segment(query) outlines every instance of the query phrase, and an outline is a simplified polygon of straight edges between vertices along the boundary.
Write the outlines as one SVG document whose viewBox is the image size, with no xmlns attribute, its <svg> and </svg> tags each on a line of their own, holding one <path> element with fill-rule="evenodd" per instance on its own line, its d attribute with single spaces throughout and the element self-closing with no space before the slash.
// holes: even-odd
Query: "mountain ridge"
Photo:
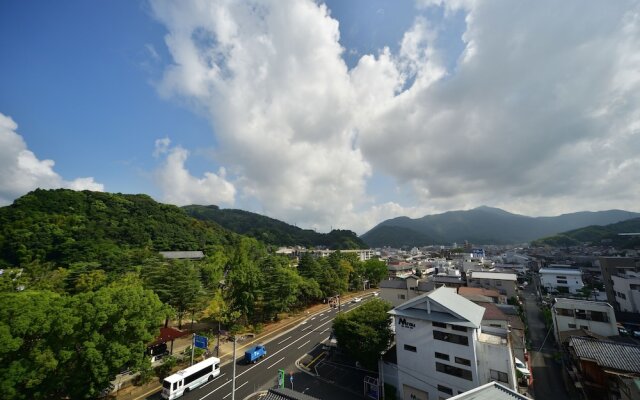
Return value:
<svg viewBox="0 0 640 400">
<path fill-rule="evenodd" d="M 394 247 L 450 244 L 454 242 L 461 243 L 465 241 L 478 244 L 493 244 L 502 245 L 528 242 L 558 233 L 593 225 L 605 225 L 630 219 L 640 217 L 639 213 L 622 210 L 590 211 L 582 211 L 554 216 L 534 217 L 511 213 L 495 207 L 482 206 L 469 210 L 454 210 L 413 219 L 408 217 L 398 217 L 381 222 L 359 238 L 372 247 L 392 246 Z M 390 233 L 389 227 L 403 228 L 402 233 L 396 230 L 393 236 L 379 232 L 384 227 Z M 418 239 L 425 238 L 427 242 Z"/>
</svg>

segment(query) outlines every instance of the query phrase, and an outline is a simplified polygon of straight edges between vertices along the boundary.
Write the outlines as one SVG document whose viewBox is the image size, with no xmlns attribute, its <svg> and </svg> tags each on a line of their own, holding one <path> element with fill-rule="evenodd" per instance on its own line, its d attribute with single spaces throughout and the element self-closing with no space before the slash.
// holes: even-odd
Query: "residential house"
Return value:
<svg viewBox="0 0 640 400">
<path fill-rule="evenodd" d="M 567 293 L 577 294 L 584 286 L 582 279 L 582 274 L 579 269 L 541 268 L 539 271 L 540 285 L 550 292 Z"/>
<path fill-rule="evenodd" d="M 400 398 L 425 400 L 451 397 L 492 381 L 497 381 L 512 389 L 516 389 L 516 376 L 513 361 L 513 357 L 506 329 L 485 327 L 481 325 L 485 309 L 457 294 L 454 288 L 441 287 L 431 292 L 419 296 L 400 305 L 389 312 L 394 317 L 397 358 L 397 377 L 390 380 L 397 382 Z"/>
<path fill-rule="evenodd" d="M 611 276 L 612 288 L 619 311 L 631 313 L 640 313 L 640 272 L 636 272 L 628 269 Z"/>
<path fill-rule="evenodd" d="M 624 343 L 581 337 L 571 337 L 568 342 L 567 349 L 570 359 L 569 374 L 576 386 L 588 400 L 632 398 L 637 399 L 638 389 L 640 382 L 640 346 Z"/>
<path fill-rule="evenodd" d="M 434 289 L 434 282 L 431 280 L 421 279 L 415 275 L 411 275 L 404 278 L 398 278 L 382 281 L 379 283 L 380 293 L 380 298 L 390 303 L 395 307 L 411 299 Z"/>
<path fill-rule="evenodd" d="M 604 337 L 613 336 L 618 336 L 617 322 L 613 307 L 609 304 L 605 302 L 562 298 L 557 298 L 552 308 L 553 325 L 557 343 L 561 343 L 561 333 L 578 329 L 582 329 Z"/>
<path fill-rule="evenodd" d="M 517 295 L 517 276 L 515 273 L 493 272 L 469 271 L 467 275 L 467 286 L 472 287 L 479 287 L 496 290 L 501 294 L 507 296 L 508 299 Z"/>
</svg>

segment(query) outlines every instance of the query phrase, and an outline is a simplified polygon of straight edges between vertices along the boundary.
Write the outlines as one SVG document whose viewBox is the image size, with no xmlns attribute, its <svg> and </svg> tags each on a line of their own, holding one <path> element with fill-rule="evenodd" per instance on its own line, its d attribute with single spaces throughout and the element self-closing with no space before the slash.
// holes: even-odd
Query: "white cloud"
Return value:
<svg viewBox="0 0 640 400">
<path fill-rule="evenodd" d="M 447 32 L 433 28 L 426 16 L 419 16 L 403 37 L 397 55 L 386 48 L 375 54 L 363 55 L 354 69 L 348 71 L 339 42 L 339 25 L 322 5 L 311 1 L 189 2 L 153 2 L 154 13 L 167 29 L 166 44 L 173 59 L 159 89 L 163 95 L 181 97 L 209 115 L 217 136 L 219 160 L 233 172 L 241 198 L 256 198 L 265 214 L 293 223 L 326 230 L 330 226 L 344 226 L 362 232 L 371 227 L 378 216 L 473 207 L 485 204 L 534 215 L 549 215 L 586 209 L 623 208 L 636 210 L 640 189 L 640 25 L 640 10 L 637 2 L 538 2 L 534 3 L 424 0 L 419 7 L 445 7 L 445 19 L 463 11 L 467 27 L 461 39 L 466 46 L 454 68 L 446 71 L 436 39 Z M 366 192 L 366 182 L 377 171 L 392 177 L 412 197 L 382 204 Z M 172 149 L 171 155 L 184 173 L 184 154 Z M 418 205 L 403 209 L 410 199 Z"/>
<path fill-rule="evenodd" d="M 156 172 L 156 179 L 163 193 L 163 202 L 179 205 L 199 204 L 208 205 L 212 204 L 221 205 L 233 205 L 236 191 L 232 183 L 226 180 L 226 170 L 221 167 L 217 173 L 205 172 L 203 178 L 196 178 L 186 169 L 185 164 L 189 156 L 189 152 L 180 146 L 170 147 L 170 142 L 168 138 L 156 140 L 156 148 L 153 156 L 167 155 Z"/>
<path fill-rule="evenodd" d="M 53 168 L 55 164 L 53 160 L 39 160 L 33 152 L 29 150 L 22 136 L 17 133 L 17 125 L 12 118 L 0 113 L 0 205 L 5 205 L 10 203 L 15 199 L 37 188 L 49 189 L 54 188 L 67 188 L 75 190 L 84 190 L 103 191 L 105 186 L 94 181 L 93 177 L 78 178 L 71 181 L 64 180 Z"/>
</svg>

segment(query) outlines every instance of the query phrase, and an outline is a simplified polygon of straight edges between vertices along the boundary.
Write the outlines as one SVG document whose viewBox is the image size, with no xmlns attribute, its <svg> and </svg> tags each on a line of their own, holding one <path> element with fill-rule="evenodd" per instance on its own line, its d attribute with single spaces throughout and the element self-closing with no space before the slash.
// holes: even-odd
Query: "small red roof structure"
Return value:
<svg viewBox="0 0 640 400">
<path fill-rule="evenodd" d="M 160 335 L 151 343 L 147 346 L 151 347 L 155 345 L 168 342 L 184 336 L 189 335 L 189 332 L 184 332 L 174 328 L 168 327 L 161 327 L 160 330 Z"/>
</svg>

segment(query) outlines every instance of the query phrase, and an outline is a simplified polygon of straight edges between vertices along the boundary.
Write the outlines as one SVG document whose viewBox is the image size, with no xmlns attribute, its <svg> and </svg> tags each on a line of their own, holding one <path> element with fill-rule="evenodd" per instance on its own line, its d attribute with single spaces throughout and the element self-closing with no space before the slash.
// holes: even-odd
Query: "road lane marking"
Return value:
<svg viewBox="0 0 640 400">
<path fill-rule="evenodd" d="M 263 360 L 263 362 L 273 357 L 304 338 L 315 332 L 313 330 L 301 336 L 297 339 L 272 354 L 268 357 Z M 236 378 L 241 376 L 250 371 L 263 363 L 259 363 L 252 366 L 236 376 Z M 228 381 L 206 395 L 199 399 L 202 400 L 232 381 Z M 318 326 L 318 328 L 328 324 L 333 321 L 328 321 Z"/>
<path fill-rule="evenodd" d="M 283 343 L 292 337 L 290 336 L 288 337 L 283 340 L 279 342 L 278 343 L 278 344 L 282 344 Z"/>
<path fill-rule="evenodd" d="M 326 328 L 326 329 L 321 332 L 321 334 L 323 334 L 329 330 L 329 327 Z"/>
<path fill-rule="evenodd" d="M 217 377 L 210 381 L 205 383 L 206 384 L 201 385 L 201 387 L 204 387 L 211 383 L 215 382 L 219 378 L 220 378 L 226 374 L 224 373 L 221 374 L 217 376 Z"/>
<path fill-rule="evenodd" d="M 328 316 L 320 320 L 319 322 L 321 322 L 328 318 L 332 317 L 333 316 L 329 315 Z"/>
<path fill-rule="evenodd" d="M 239 386 L 235 388 L 236 393 L 240 388 L 248 383 L 248 381 Z M 230 391 L 230 393 L 223 397 L 223 399 L 225 399 L 231 395 L 232 394 Z"/>
<path fill-rule="evenodd" d="M 299 349 L 303 347 L 311 341 L 309 340 L 303 344 L 297 348 Z"/>
<path fill-rule="evenodd" d="M 283 360 L 284 360 L 285 357 L 283 357 L 277 361 L 273 364 L 266 368 L 268 369 L 272 368 L 274 366 Z"/>
</svg>

